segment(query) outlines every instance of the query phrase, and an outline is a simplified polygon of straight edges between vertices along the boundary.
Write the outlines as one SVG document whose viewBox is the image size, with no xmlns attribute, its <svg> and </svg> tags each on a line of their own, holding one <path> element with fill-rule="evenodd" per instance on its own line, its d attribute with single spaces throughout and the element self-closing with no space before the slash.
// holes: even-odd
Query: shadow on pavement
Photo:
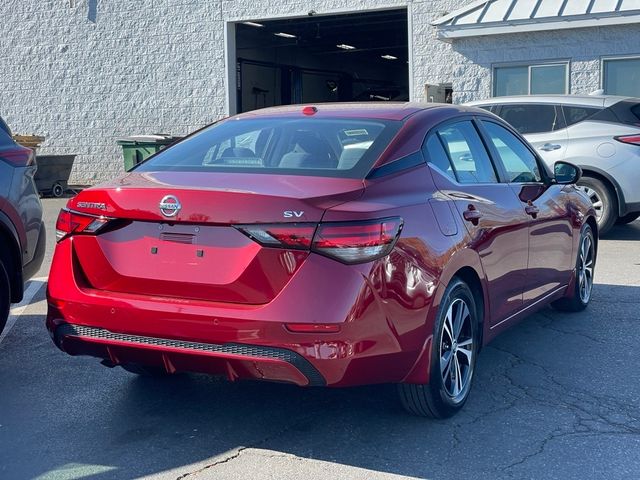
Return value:
<svg viewBox="0 0 640 480">
<path fill-rule="evenodd" d="M 545 477 L 547 471 L 555 478 L 616 478 L 618 474 L 639 465 L 638 449 L 620 447 L 619 441 L 640 435 L 640 385 L 636 380 L 640 355 L 636 347 L 640 287 L 597 285 L 593 302 L 585 312 L 564 315 L 547 308 L 508 331 L 484 349 L 480 357 L 473 393 L 462 414 L 445 421 L 426 420 L 405 414 L 395 396 L 395 387 L 386 385 L 347 389 L 304 389 L 286 385 L 244 382 L 232 383 L 201 375 L 180 375 L 165 379 L 139 378 L 120 369 L 106 369 L 90 358 L 71 358 L 54 348 L 44 328 L 42 316 L 23 317 L 33 344 L 29 349 L 3 343 L 0 358 L 0 382 L 4 386 L 0 406 L 0 478 L 136 478 L 176 469 L 168 478 L 175 478 L 208 466 L 207 475 L 216 476 L 217 462 L 233 461 L 239 448 L 254 447 L 271 452 L 417 478 L 451 478 L 452 461 L 456 464 L 456 478 Z M 8 367 L 10 358 L 14 365 L 30 365 L 29 371 Z M 61 475 L 62 470 L 84 472 L 74 477 Z M 249 471 L 237 478 L 252 478 Z M 14 343 L 22 338 L 12 332 Z"/>
</svg>

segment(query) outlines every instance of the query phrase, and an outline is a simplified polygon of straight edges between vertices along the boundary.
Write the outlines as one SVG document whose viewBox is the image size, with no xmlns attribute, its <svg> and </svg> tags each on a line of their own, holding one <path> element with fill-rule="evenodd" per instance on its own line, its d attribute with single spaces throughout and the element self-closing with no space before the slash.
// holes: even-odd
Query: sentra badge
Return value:
<svg viewBox="0 0 640 480">
<path fill-rule="evenodd" d="M 172 195 L 168 195 L 163 197 L 159 204 L 160 212 L 166 217 L 173 217 L 177 215 L 181 208 L 181 205 L 177 197 Z"/>
<path fill-rule="evenodd" d="M 107 208 L 105 203 L 95 202 L 87 202 L 79 201 L 81 202 L 77 202 L 77 207 L 80 208 L 96 209 L 105 211 L 108 209 Z"/>
</svg>

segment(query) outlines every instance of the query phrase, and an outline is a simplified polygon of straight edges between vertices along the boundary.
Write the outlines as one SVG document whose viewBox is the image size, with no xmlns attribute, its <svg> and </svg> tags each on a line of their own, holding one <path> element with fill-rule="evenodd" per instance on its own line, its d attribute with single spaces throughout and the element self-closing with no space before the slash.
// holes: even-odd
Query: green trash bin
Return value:
<svg viewBox="0 0 640 480">
<path fill-rule="evenodd" d="M 156 153 L 162 149 L 180 139 L 182 137 L 178 137 L 162 134 L 156 134 L 152 135 L 139 135 L 121 138 L 116 141 L 123 148 L 124 165 L 125 171 L 129 171 L 135 166 L 150 156 Z"/>
</svg>

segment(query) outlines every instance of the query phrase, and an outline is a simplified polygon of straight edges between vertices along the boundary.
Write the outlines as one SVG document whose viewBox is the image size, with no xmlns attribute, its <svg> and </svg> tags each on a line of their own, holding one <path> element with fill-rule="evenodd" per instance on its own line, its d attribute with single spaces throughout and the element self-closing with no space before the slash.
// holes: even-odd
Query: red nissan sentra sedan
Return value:
<svg viewBox="0 0 640 480">
<path fill-rule="evenodd" d="M 47 326 L 58 348 L 72 355 L 90 355 L 138 374 L 158 375 L 184 371 L 206 372 L 234 379 L 260 379 L 309 386 L 347 386 L 387 382 L 398 383 L 401 401 L 411 413 L 442 418 L 456 413 L 468 398 L 478 352 L 498 333 L 549 302 L 561 310 L 582 310 L 590 302 L 597 243 L 597 223 L 589 199 L 573 187 L 581 172 L 576 166 L 559 162 L 552 173 L 519 134 L 497 116 L 466 106 L 407 104 L 344 104 L 271 108 L 232 117 L 201 130 L 156 155 L 118 179 L 84 191 L 70 201 L 57 220 L 57 244 L 49 281 Z"/>
</svg>

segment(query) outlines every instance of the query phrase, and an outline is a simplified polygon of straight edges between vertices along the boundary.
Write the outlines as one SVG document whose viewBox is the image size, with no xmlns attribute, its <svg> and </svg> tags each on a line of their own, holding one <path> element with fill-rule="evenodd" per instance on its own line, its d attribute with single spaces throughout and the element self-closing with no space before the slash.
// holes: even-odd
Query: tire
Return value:
<svg viewBox="0 0 640 480">
<path fill-rule="evenodd" d="M 11 287 L 8 275 L 2 260 L 0 258 L 0 333 L 2 333 L 7 321 L 9 315 L 11 298 Z"/>
<path fill-rule="evenodd" d="M 636 213 L 631 213 L 618 218 L 615 224 L 622 225 L 628 224 L 633 222 L 640 217 L 640 212 L 634 212 Z"/>
<path fill-rule="evenodd" d="M 138 364 L 122 364 L 122 368 L 127 371 L 134 374 L 145 377 L 153 377 L 157 378 L 169 376 L 170 375 L 165 369 L 160 367 L 156 367 L 146 366 Z"/>
<path fill-rule="evenodd" d="M 466 283 L 455 277 L 447 287 L 438 311 L 434 328 L 434 340 L 430 362 L 429 382 L 425 384 L 399 384 L 398 389 L 403 408 L 415 415 L 439 419 L 451 417 L 461 409 L 467 400 L 471 388 L 477 355 L 479 350 L 478 317 L 476 302 L 472 292 Z M 453 337 L 449 333 L 453 328 L 458 330 L 457 341 L 453 342 Z M 461 323 L 456 319 L 461 318 Z"/>
<path fill-rule="evenodd" d="M 614 225 L 618 219 L 617 210 L 617 201 L 609 186 L 599 179 L 593 177 L 585 176 L 580 179 L 577 184 L 578 188 L 588 195 L 596 212 L 596 218 L 600 235 L 606 234 Z"/>
<path fill-rule="evenodd" d="M 62 197 L 64 193 L 64 189 L 62 185 L 61 184 L 57 182 L 53 184 L 51 194 L 52 192 L 53 197 L 58 198 Z"/>
<path fill-rule="evenodd" d="M 582 228 L 581 235 L 576 262 L 576 276 L 573 290 L 570 297 L 560 299 L 552 303 L 552 306 L 558 310 L 569 312 L 578 312 L 584 310 L 588 305 L 591 299 L 593 284 L 593 278 L 596 261 L 595 237 L 590 225 L 586 224 Z"/>
</svg>

